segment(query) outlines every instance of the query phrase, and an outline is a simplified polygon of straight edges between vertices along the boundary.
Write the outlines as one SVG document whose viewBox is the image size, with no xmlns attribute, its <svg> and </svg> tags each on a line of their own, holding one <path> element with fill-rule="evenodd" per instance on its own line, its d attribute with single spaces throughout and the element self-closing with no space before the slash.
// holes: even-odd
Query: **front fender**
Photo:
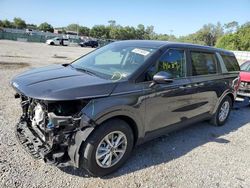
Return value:
<svg viewBox="0 0 250 188">
<path fill-rule="evenodd" d="M 83 142 L 85 142 L 88 137 L 90 134 L 94 129 L 94 127 L 87 127 L 86 129 L 76 132 L 72 139 L 73 143 L 69 146 L 68 150 L 68 154 L 73 164 L 72 165 L 78 168 L 79 168 L 79 151 Z"/>
<path fill-rule="evenodd" d="M 134 121 L 137 127 L 138 131 L 139 137 L 143 135 L 144 131 L 144 128 L 145 104 L 143 100 L 141 100 L 139 95 L 131 94 L 133 95 L 113 96 L 91 100 L 84 108 L 82 111 L 83 114 L 85 114 L 91 119 L 98 125 L 111 118 L 113 118 L 119 116 L 124 116 L 129 118 Z"/>
<path fill-rule="evenodd" d="M 95 128 L 97 126 L 101 124 L 108 119 L 116 117 L 121 116 L 129 118 L 135 122 L 138 133 L 138 138 L 144 137 L 144 114 L 145 104 L 139 104 L 137 98 L 133 96 L 117 96 L 113 97 L 109 97 L 93 99 L 83 108 L 81 112 L 84 115 L 80 118 L 87 120 L 81 121 L 81 125 L 82 129 L 75 133 L 72 138 L 72 143 L 69 147 L 68 152 L 72 162 L 74 162 L 73 166 L 78 167 L 79 165 L 79 151 L 81 147 L 82 143 L 84 143 L 88 137 Z"/>
</svg>

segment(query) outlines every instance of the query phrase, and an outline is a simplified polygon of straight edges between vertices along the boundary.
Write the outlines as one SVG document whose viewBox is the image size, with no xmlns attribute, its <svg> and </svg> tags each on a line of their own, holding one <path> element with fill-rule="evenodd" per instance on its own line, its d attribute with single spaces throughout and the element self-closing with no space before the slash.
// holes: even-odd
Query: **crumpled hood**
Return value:
<svg viewBox="0 0 250 188">
<path fill-rule="evenodd" d="M 102 97 L 110 95 L 112 91 L 116 84 L 112 81 L 103 79 L 77 70 L 69 66 L 55 65 L 46 67 L 33 69 L 16 76 L 11 82 L 12 87 L 19 93 L 23 94 L 26 96 L 33 98 L 47 100 L 71 100 L 89 98 L 98 97 Z"/>
</svg>

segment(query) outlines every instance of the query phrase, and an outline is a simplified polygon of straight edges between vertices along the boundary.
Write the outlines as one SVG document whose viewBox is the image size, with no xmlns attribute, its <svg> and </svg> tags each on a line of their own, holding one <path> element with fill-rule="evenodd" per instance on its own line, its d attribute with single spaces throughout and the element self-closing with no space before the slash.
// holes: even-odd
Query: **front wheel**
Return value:
<svg viewBox="0 0 250 188">
<path fill-rule="evenodd" d="M 80 150 L 80 167 L 86 169 L 91 175 L 96 176 L 103 176 L 108 174 L 114 171 L 120 167 L 126 160 L 129 156 L 133 148 L 134 142 L 134 138 L 132 130 L 126 122 L 119 119 L 113 119 L 104 123 L 98 127 L 82 146 Z"/>
<path fill-rule="evenodd" d="M 232 108 L 232 100 L 229 96 L 225 96 L 224 98 L 219 105 L 217 110 L 212 119 L 211 118 L 211 123 L 217 126 L 221 126 L 224 125 L 228 118 Z"/>
</svg>

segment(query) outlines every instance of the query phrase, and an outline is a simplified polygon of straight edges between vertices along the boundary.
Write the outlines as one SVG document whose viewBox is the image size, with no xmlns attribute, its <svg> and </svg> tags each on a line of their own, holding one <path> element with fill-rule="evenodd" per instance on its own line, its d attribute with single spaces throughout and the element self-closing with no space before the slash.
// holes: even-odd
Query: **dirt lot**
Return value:
<svg viewBox="0 0 250 188">
<path fill-rule="evenodd" d="M 88 48 L 72 47 L 64 47 L 48 46 L 44 44 L 15 42 L 0 40 L 0 153 L 0 187 L 78 187 L 178 187 L 250 187 L 250 122 L 250 109 L 249 104 L 237 102 L 235 108 L 232 112 L 228 122 L 224 127 L 214 127 L 205 122 L 194 125 L 186 129 L 162 137 L 147 143 L 136 148 L 127 163 L 117 172 L 105 178 L 97 178 L 87 177 L 83 171 L 67 167 L 68 168 L 61 169 L 48 165 L 41 161 L 36 161 L 25 152 L 17 142 L 14 133 L 14 127 L 19 117 L 21 110 L 19 106 L 19 100 L 15 100 L 13 96 L 14 92 L 9 86 L 9 82 L 13 76 L 28 69 L 54 63 L 66 63 L 93 49 Z"/>
</svg>

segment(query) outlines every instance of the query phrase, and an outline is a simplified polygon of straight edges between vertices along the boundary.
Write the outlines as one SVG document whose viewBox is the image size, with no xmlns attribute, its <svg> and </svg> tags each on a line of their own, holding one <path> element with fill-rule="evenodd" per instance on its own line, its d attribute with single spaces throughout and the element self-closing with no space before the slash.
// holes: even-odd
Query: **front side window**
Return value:
<svg viewBox="0 0 250 188">
<path fill-rule="evenodd" d="M 113 43 L 96 50 L 87 55 L 82 57 L 71 64 L 75 68 L 83 71 L 87 71 L 105 79 L 116 80 L 126 79 L 127 78 L 144 64 L 147 59 L 157 50 L 153 48 L 135 46 L 129 45 L 121 43 Z"/>
<path fill-rule="evenodd" d="M 217 63 L 216 59 L 215 54 L 211 53 L 201 52 L 191 52 L 192 71 L 192 73 L 193 76 L 200 75 L 204 75 L 213 74 L 217 73 Z"/>
<path fill-rule="evenodd" d="M 153 79 L 153 76 L 157 73 L 161 71 L 164 71 L 169 73 L 174 77 L 172 78 L 177 78 L 184 77 L 185 75 L 186 60 L 185 55 L 185 51 L 180 49 L 169 49 L 157 60 L 156 64 L 151 67 L 148 72 L 146 76 L 147 76 L 146 80 L 148 81 Z"/>
</svg>

